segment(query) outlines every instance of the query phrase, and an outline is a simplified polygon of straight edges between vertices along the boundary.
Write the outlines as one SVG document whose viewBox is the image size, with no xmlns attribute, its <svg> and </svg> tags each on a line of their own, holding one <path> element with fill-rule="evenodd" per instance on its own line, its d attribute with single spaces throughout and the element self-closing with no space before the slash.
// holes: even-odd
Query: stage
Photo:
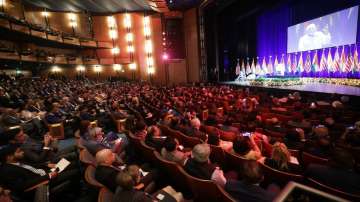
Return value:
<svg viewBox="0 0 360 202">
<path fill-rule="evenodd" d="M 223 84 L 242 86 L 254 87 L 275 89 L 290 90 L 308 92 L 327 93 L 332 94 L 334 93 L 344 95 L 356 96 L 360 96 L 360 87 L 351 86 L 345 85 L 334 84 L 322 83 L 306 83 L 297 85 L 281 86 L 254 86 L 249 83 L 250 82 L 244 81 L 230 81 L 226 82 L 220 82 Z"/>
</svg>

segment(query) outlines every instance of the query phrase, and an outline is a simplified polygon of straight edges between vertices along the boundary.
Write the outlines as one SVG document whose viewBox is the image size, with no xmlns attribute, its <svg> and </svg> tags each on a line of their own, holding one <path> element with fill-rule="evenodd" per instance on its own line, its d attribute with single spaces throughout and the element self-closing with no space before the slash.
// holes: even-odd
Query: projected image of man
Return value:
<svg viewBox="0 0 360 202">
<path fill-rule="evenodd" d="M 318 29 L 316 25 L 312 23 L 306 26 L 304 35 L 300 38 L 298 46 L 298 50 L 301 51 L 309 50 L 320 49 L 327 46 L 331 43 L 331 36 L 327 23 L 321 31 L 318 31 Z"/>
</svg>

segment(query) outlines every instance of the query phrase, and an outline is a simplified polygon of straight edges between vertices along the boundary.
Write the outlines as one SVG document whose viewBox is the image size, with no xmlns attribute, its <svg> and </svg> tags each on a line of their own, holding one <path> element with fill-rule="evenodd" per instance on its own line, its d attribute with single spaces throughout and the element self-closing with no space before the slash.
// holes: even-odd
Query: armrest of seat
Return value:
<svg viewBox="0 0 360 202">
<path fill-rule="evenodd" d="M 49 180 L 44 180 L 46 181 L 43 181 L 25 190 L 25 192 L 27 192 L 32 191 L 41 186 L 49 183 Z"/>
</svg>

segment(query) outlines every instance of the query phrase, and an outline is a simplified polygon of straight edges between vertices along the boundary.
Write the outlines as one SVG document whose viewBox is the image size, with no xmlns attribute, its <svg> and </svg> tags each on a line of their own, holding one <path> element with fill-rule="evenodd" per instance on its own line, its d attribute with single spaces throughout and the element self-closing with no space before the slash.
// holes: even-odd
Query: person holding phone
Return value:
<svg viewBox="0 0 360 202">
<path fill-rule="evenodd" d="M 261 151 L 256 143 L 254 139 L 254 135 L 251 134 L 253 133 L 244 133 L 243 136 L 238 136 L 237 138 L 233 143 L 233 151 L 239 156 L 248 160 L 259 160 L 262 156 Z"/>
</svg>

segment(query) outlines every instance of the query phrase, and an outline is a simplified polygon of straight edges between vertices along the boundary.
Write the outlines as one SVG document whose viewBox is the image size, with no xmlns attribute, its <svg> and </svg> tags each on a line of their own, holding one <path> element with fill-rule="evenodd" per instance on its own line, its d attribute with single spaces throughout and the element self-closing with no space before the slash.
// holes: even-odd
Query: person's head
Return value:
<svg viewBox="0 0 360 202">
<path fill-rule="evenodd" d="M 251 161 L 247 161 L 243 166 L 243 173 L 242 171 L 243 176 L 243 180 L 248 183 L 251 184 L 259 184 L 263 179 L 263 175 L 260 167 L 257 161 Z"/>
<path fill-rule="evenodd" d="M 191 121 L 191 125 L 193 128 L 200 129 L 201 123 L 199 119 L 197 118 L 193 118 Z"/>
<path fill-rule="evenodd" d="M 150 126 L 147 130 L 147 137 L 151 138 L 154 137 L 159 137 L 161 136 L 161 132 L 159 128 L 155 125 Z"/>
<path fill-rule="evenodd" d="M 138 121 L 135 126 L 135 130 L 138 132 L 143 131 L 145 131 L 147 127 L 145 123 L 146 122 L 140 121 Z"/>
<path fill-rule="evenodd" d="M 210 133 L 208 136 L 208 142 L 207 140 L 208 144 L 209 144 L 217 146 L 219 146 L 220 142 L 220 138 L 219 134 L 215 133 Z"/>
<path fill-rule="evenodd" d="M 135 183 L 132 177 L 126 172 L 119 172 L 117 176 L 116 177 L 116 183 L 124 190 L 132 190 L 135 185 Z"/>
<path fill-rule="evenodd" d="M 271 158 L 276 161 L 280 168 L 281 169 L 287 169 L 288 167 L 287 163 L 291 160 L 290 159 L 291 155 L 286 146 L 284 143 L 277 142 L 273 145 L 272 150 Z"/>
<path fill-rule="evenodd" d="M 210 146 L 207 144 L 197 144 L 193 149 L 191 154 L 194 160 L 200 163 L 203 163 L 208 162 L 210 154 Z"/>
<path fill-rule="evenodd" d="M 10 127 L 5 131 L 3 135 L 8 139 L 10 143 L 12 143 L 23 144 L 25 141 L 27 136 L 26 136 L 21 127 L 22 126 L 13 126 L 11 127 Z"/>
<path fill-rule="evenodd" d="M 104 135 L 104 131 L 103 133 L 102 128 L 98 127 L 91 127 L 90 125 L 89 130 L 89 134 L 90 136 L 95 138 L 98 137 L 102 137 Z"/>
<path fill-rule="evenodd" d="M 0 147 L 0 154 L 1 162 L 4 163 L 14 163 L 18 162 L 23 159 L 24 155 L 24 154 L 23 150 L 18 146 L 20 145 L 14 144 L 8 144 Z"/>
<path fill-rule="evenodd" d="M 53 102 L 55 103 L 52 103 L 51 108 L 51 112 L 59 112 L 60 106 L 61 105 L 57 102 Z"/>
<path fill-rule="evenodd" d="M 322 125 L 321 125 L 314 127 L 314 134 L 316 138 L 319 145 L 322 146 L 326 146 L 330 145 L 330 138 L 328 128 Z"/>
<path fill-rule="evenodd" d="M 165 140 L 164 143 L 164 148 L 165 148 L 167 152 L 171 152 L 175 151 L 177 147 L 177 143 L 173 137 L 168 136 Z"/>
<path fill-rule="evenodd" d="M 108 166 L 112 165 L 115 161 L 115 154 L 109 149 L 103 149 L 99 151 L 96 154 L 96 162 L 101 165 L 108 165 Z"/>
<path fill-rule="evenodd" d="M 245 155 L 249 152 L 250 152 L 252 148 L 250 140 L 248 137 L 240 137 L 240 136 L 236 138 L 233 143 L 233 148 L 235 152 L 241 155 Z"/>
<path fill-rule="evenodd" d="M 317 29 L 316 25 L 312 23 L 308 25 L 307 25 L 305 29 L 305 33 L 308 35 L 312 36 L 316 33 Z"/>
<path fill-rule="evenodd" d="M 141 179 L 141 175 L 139 166 L 135 165 L 129 165 L 126 169 L 126 171 L 132 178 L 136 185 L 137 184 L 139 183 Z"/>
</svg>

